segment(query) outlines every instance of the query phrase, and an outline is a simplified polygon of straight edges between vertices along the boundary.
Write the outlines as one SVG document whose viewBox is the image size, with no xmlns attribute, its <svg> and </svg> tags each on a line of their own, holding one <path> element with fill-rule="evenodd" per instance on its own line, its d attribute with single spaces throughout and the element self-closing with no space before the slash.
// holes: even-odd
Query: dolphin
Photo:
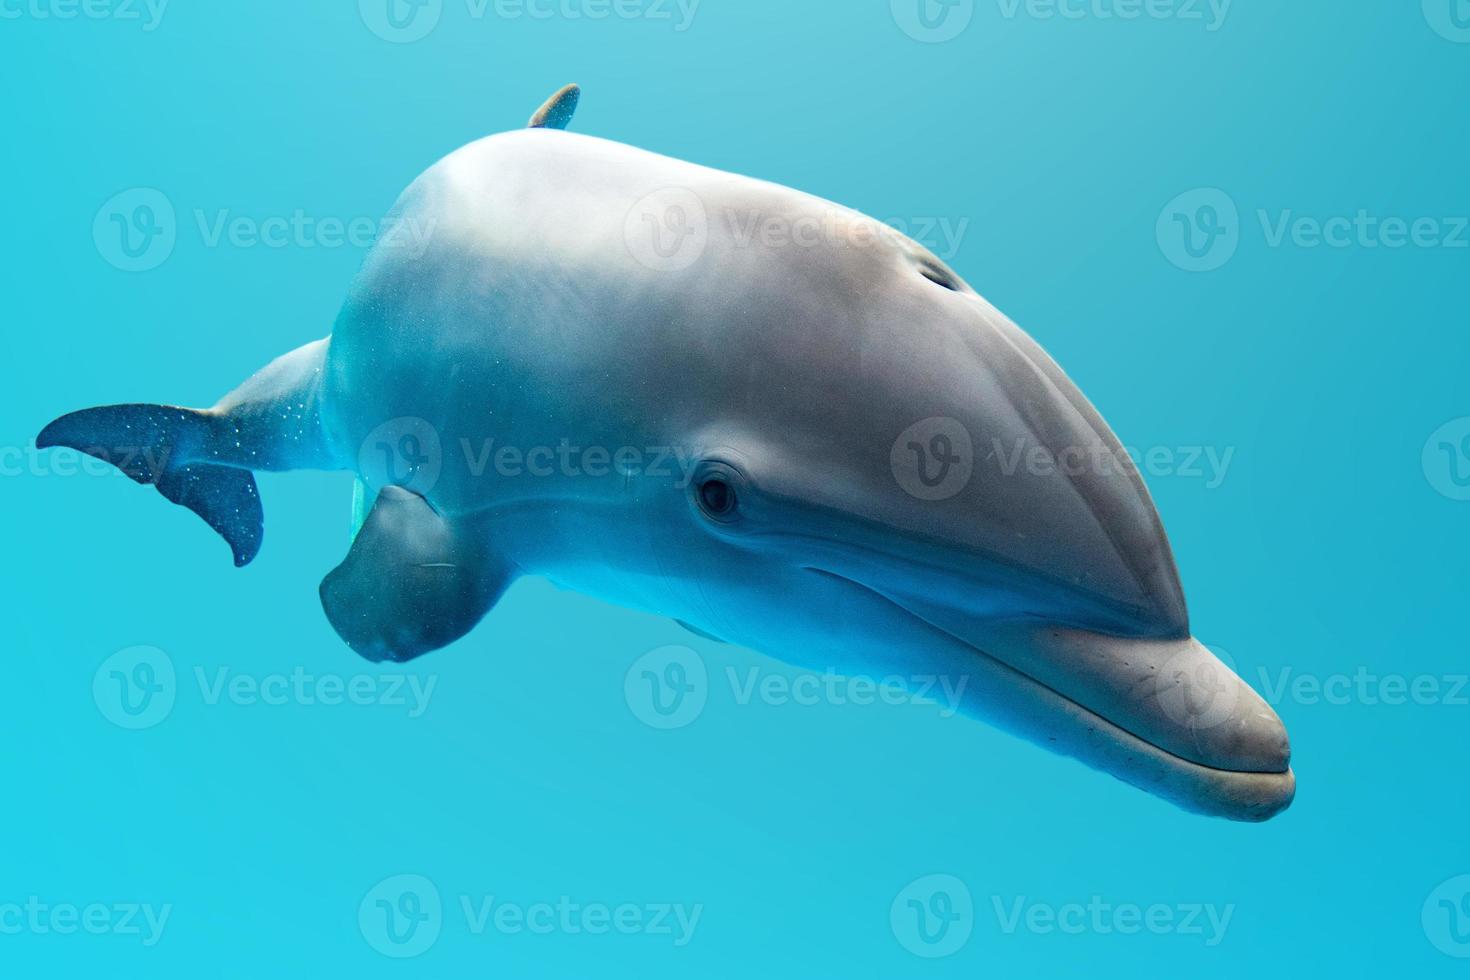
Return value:
<svg viewBox="0 0 1470 980">
<path fill-rule="evenodd" d="M 1288 737 L 1275 711 L 1193 635 L 1170 544 L 1140 474 L 1108 426 L 1054 361 L 928 249 L 861 214 L 799 191 L 566 131 L 580 91 L 568 85 L 519 129 L 472 142 L 431 166 L 396 201 L 328 336 L 276 359 L 207 410 L 138 403 L 88 409 L 55 419 L 36 441 L 93 454 L 202 517 L 247 565 L 261 548 L 264 515 L 252 471 L 353 470 L 355 534 L 346 557 L 319 587 L 326 618 L 349 646 L 370 660 L 408 661 L 466 636 L 519 576 L 541 576 L 563 587 L 674 619 L 698 635 L 767 652 L 793 664 L 860 675 L 944 678 L 964 693 L 961 709 L 1195 812 L 1257 822 L 1286 809 L 1295 794 Z"/>
</svg>

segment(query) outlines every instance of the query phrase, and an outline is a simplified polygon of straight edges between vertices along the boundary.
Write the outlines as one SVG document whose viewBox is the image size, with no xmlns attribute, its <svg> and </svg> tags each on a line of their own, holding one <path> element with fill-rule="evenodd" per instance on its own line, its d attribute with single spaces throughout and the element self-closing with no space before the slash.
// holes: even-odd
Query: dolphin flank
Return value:
<svg viewBox="0 0 1470 980">
<path fill-rule="evenodd" d="M 253 471 L 352 470 L 356 532 L 347 556 L 319 588 L 327 618 L 346 643 L 370 660 L 408 661 L 466 636 L 518 576 L 543 576 L 564 587 L 674 619 L 698 635 L 763 650 L 794 664 L 855 674 L 948 678 L 963 695 L 959 708 L 1199 813 L 1263 821 L 1290 805 L 1295 785 L 1285 727 L 1269 705 L 1193 636 L 1166 533 L 1135 465 L 1097 412 L 1041 348 L 921 245 L 858 213 L 801 192 L 566 131 L 581 92 L 567 85 L 518 130 L 485 138 L 451 153 L 419 177 L 396 202 L 329 335 L 276 359 L 207 410 L 131 403 L 73 412 L 45 426 L 37 446 L 68 446 L 107 461 L 205 519 L 244 566 L 261 548 L 264 518 Z M 416 228 L 411 249 L 393 230 Z"/>
</svg>

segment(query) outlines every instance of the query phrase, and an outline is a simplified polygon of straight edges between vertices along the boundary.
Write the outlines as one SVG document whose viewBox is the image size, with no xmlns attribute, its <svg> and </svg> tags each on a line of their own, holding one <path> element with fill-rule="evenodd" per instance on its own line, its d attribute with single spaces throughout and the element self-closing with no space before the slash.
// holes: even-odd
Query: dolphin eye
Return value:
<svg viewBox="0 0 1470 980">
<path fill-rule="evenodd" d="M 732 525 L 741 520 L 742 496 L 747 485 L 743 474 L 734 466 L 719 459 L 708 459 L 700 463 L 689 486 L 688 492 L 693 506 L 708 521 L 723 525 Z"/>
<path fill-rule="evenodd" d="M 738 500 L 735 488 L 722 476 L 717 474 L 706 477 L 697 487 L 697 496 L 700 507 L 706 515 L 718 520 L 725 520 L 731 518 L 738 507 Z"/>
</svg>

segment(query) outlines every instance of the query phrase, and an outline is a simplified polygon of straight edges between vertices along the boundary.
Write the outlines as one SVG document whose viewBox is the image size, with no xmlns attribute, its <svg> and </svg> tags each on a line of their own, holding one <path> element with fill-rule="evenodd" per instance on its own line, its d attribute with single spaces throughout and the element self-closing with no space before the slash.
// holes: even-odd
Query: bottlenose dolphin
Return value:
<svg viewBox="0 0 1470 980">
<path fill-rule="evenodd" d="M 208 410 L 135 403 L 84 410 L 53 421 L 36 441 L 94 454 L 202 516 L 246 565 L 260 548 L 264 520 L 252 470 L 355 470 L 358 530 L 346 558 L 320 586 L 326 616 L 348 645 L 371 660 L 409 660 L 465 636 L 518 576 L 543 576 L 564 587 L 673 618 L 701 635 L 769 652 L 795 664 L 858 674 L 963 679 L 964 709 L 1195 811 L 1253 821 L 1284 810 L 1295 792 L 1286 731 L 1274 711 L 1192 635 L 1172 552 L 1140 474 L 1099 414 L 1041 348 L 921 245 L 859 214 L 802 192 L 565 131 L 579 92 L 569 85 L 538 111 L 527 128 L 486 138 L 453 152 L 414 181 L 389 213 L 388 231 L 369 253 L 329 336 L 276 359 Z M 426 234 L 408 251 L 391 231 L 407 222 Z"/>
</svg>

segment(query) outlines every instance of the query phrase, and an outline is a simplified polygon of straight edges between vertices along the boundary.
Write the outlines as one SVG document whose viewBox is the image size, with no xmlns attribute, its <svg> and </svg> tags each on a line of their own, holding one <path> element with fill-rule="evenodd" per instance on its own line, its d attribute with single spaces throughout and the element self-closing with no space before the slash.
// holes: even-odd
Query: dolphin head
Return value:
<svg viewBox="0 0 1470 980">
<path fill-rule="evenodd" d="M 887 676 L 962 677 L 966 709 L 1195 810 L 1242 819 L 1265 819 L 1288 805 L 1294 792 L 1286 733 L 1274 710 L 1191 634 L 1182 588 L 1164 530 L 1136 467 L 1097 412 L 1039 346 L 924 250 L 906 241 L 858 259 L 826 253 L 785 259 L 782 298 L 750 302 L 751 327 L 722 353 L 721 370 L 700 369 L 682 442 L 693 448 L 688 478 L 665 521 L 670 541 L 661 565 L 687 584 L 688 617 L 707 631 L 812 666 Z M 805 294 L 791 299 L 792 276 L 804 283 Z"/>
<path fill-rule="evenodd" d="M 446 172 L 558 173 L 554 201 L 536 196 L 532 179 L 503 180 L 505 203 L 488 212 L 484 193 L 422 192 L 424 200 L 453 200 L 454 227 L 508 263 L 514 274 L 486 273 L 464 323 L 515 323 L 517 330 L 488 331 L 505 345 L 483 398 L 500 399 L 490 417 L 532 446 L 572 433 L 582 445 L 668 447 L 679 455 L 679 474 L 618 468 L 597 481 L 569 477 L 501 491 L 517 508 L 494 532 L 517 566 L 580 591 L 669 615 L 700 631 L 820 670 L 914 679 L 939 676 L 964 693 L 960 708 L 1198 811 L 1261 820 L 1285 808 L 1295 791 L 1285 730 L 1273 710 L 1192 634 L 1173 554 L 1141 476 L 1108 426 L 1057 365 L 1028 337 L 922 246 L 857 213 L 780 186 L 682 164 L 604 141 L 533 131 L 479 144 Z M 462 283 L 463 264 L 444 261 L 445 282 Z M 460 241 L 441 223 L 435 250 Z"/>
</svg>

